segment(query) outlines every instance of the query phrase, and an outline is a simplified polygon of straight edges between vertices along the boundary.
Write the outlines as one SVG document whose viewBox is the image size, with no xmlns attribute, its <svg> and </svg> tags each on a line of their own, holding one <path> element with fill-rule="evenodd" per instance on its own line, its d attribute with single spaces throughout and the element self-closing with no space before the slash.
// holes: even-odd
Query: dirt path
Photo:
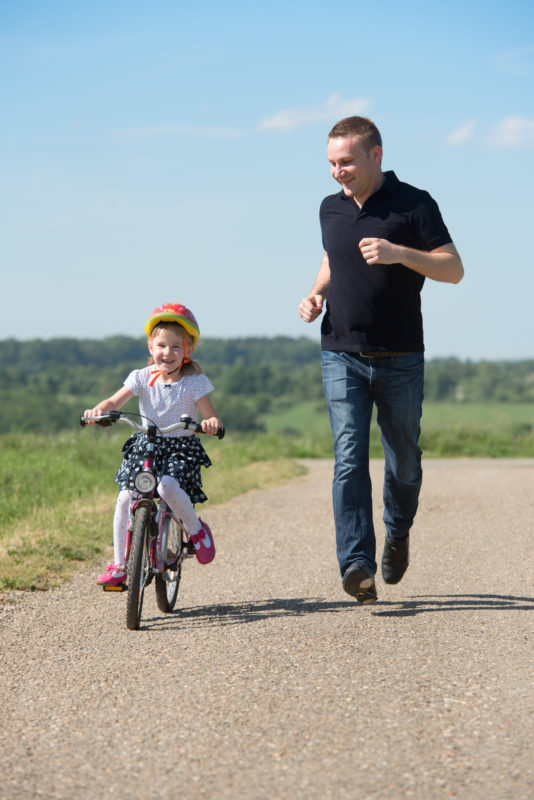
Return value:
<svg viewBox="0 0 534 800">
<path fill-rule="evenodd" d="M 60 590 L 29 595 L 0 608 L 1 666 L 0 799 L 56 798 L 78 800 L 117 796 L 133 798 L 274 800 L 380 798 L 523 800 L 534 797 L 534 560 L 531 553 L 534 512 L 534 461 L 426 461 L 422 503 L 412 537 L 412 565 L 401 584 L 390 588 L 378 580 L 379 603 L 358 607 L 341 589 L 335 558 L 330 505 L 331 462 L 309 462 L 310 474 L 295 484 L 238 498 L 208 514 L 219 547 L 216 561 L 206 568 L 189 561 L 185 566 L 178 613 L 161 616 L 149 588 L 142 631 L 127 632 L 124 622 L 125 595 L 108 595 L 94 587 L 94 574 L 81 574 Z M 372 463 L 381 554 L 381 462 Z"/>
</svg>

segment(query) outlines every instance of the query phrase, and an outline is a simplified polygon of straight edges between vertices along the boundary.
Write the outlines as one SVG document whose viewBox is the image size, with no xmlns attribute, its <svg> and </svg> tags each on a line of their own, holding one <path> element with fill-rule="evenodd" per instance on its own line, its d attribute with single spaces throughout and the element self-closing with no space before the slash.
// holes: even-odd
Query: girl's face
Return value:
<svg viewBox="0 0 534 800">
<path fill-rule="evenodd" d="M 157 329 L 151 338 L 148 342 L 148 347 L 156 367 L 168 374 L 180 368 L 184 357 L 184 337 L 172 330 L 164 329 Z"/>
</svg>

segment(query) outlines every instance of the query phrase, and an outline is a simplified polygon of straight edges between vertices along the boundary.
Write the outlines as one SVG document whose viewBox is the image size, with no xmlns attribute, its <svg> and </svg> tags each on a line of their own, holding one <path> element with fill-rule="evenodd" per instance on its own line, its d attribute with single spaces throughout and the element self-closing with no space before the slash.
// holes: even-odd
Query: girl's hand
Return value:
<svg viewBox="0 0 534 800">
<path fill-rule="evenodd" d="M 216 435 L 217 431 L 222 425 L 221 421 L 218 417 L 209 395 L 205 395 L 197 400 L 197 406 L 203 418 L 201 425 L 203 432 L 212 435 Z"/>
<path fill-rule="evenodd" d="M 221 426 L 221 422 L 217 416 L 213 416 L 206 419 L 202 420 L 201 425 L 202 429 L 205 434 L 212 435 L 216 435 L 218 430 Z"/>
<path fill-rule="evenodd" d="M 109 411 L 118 410 L 130 399 L 134 397 L 133 393 L 124 386 L 111 397 L 101 401 L 99 403 L 95 408 L 86 410 L 83 415 L 85 417 L 99 416 Z M 89 422 L 88 425 L 96 425 L 96 422 Z"/>
<path fill-rule="evenodd" d="M 83 416 L 84 418 L 89 417 L 94 417 L 99 416 L 105 412 L 101 409 L 102 408 L 97 407 L 93 409 L 86 409 L 84 412 Z M 93 426 L 98 424 L 95 422 L 88 422 L 87 425 L 91 425 Z"/>
</svg>

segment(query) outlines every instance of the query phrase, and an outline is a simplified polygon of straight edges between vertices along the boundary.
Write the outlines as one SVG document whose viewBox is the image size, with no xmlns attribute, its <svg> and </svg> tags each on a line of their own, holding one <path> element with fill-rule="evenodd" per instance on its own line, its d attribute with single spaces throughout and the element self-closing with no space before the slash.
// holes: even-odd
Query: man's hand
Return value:
<svg viewBox="0 0 534 800">
<path fill-rule="evenodd" d="M 396 245 L 384 239 L 378 238 L 365 238 L 359 241 L 359 247 L 366 263 L 370 265 L 381 264 L 385 265 L 396 264 L 401 264 L 423 276 L 439 282 L 458 283 L 462 280 L 464 273 L 462 262 L 457 250 L 452 242 L 429 251 L 422 251 L 400 245 Z"/>
<path fill-rule="evenodd" d="M 359 247 L 364 258 L 367 264 L 387 264 L 400 263 L 400 248 L 384 239 L 378 238 L 364 238 L 359 243 Z"/>
<path fill-rule="evenodd" d="M 323 296 L 318 294 L 316 295 L 312 295 L 303 299 L 299 306 L 299 316 L 306 322 L 312 322 L 322 313 L 323 307 Z"/>
</svg>

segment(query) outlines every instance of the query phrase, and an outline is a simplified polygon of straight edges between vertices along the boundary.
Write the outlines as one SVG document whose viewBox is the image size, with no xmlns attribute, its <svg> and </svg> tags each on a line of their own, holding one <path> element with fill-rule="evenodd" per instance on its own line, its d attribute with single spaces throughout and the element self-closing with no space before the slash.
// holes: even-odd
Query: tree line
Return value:
<svg viewBox="0 0 534 800">
<path fill-rule="evenodd" d="M 58 430 L 71 427 L 82 410 L 116 391 L 132 369 L 143 367 L 147 362 L 146 338 L 115 336 L 99 340 L 61 338 L 49 340 L 20 341 L 11 339 L 0 342 L 0 434 L 17 430 L 33 431 Z M 240 430 L 262 430 L 262 416 L 305 400 L 323 401 L 319 343 L 304 337 L 249 337 L 230 339 L 203 339 L 194 354 L 216 387 L 215 403 L 227 425 L 238 422 Z M 430 401 L 534 403 L 534 359 L 515 361 L 465 361 L 455 358 L 439 358 L 426 361 L 425 398 Z"/>
</svg>

